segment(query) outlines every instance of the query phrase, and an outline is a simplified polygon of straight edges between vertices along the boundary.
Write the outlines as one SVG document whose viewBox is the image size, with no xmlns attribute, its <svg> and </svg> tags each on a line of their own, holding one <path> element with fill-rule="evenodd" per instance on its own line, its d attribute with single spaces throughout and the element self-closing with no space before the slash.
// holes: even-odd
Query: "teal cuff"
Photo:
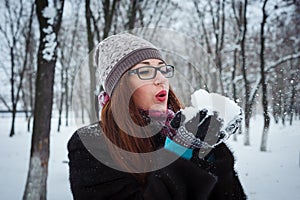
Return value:
<svg viewBox="0 0 300 200">
<path fill-rule="evenodd" d="M 188 160 L 190 160 L 192 156 L 193 150 L 189 148 L 186 148 L 176 143 L 170 139 L 171 138 L 166 137 L 165 144 L 164 143 L 164 148 Z"/>
</svg>

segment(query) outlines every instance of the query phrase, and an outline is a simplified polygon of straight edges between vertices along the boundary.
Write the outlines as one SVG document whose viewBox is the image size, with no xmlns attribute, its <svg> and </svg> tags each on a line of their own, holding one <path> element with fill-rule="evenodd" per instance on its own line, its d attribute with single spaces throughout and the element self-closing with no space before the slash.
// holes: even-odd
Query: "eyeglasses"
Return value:
<svg viewBox="0 0 300 200">
<path fill-rule="evenodd" d="M 166 78 L 170 78 L 174 76 L 174 66 L 169 65 L 165 65 L 160 67 L 148 66 L 144 66 L 133 70 L 129 70 L 128 73 L 130 75 L 137 74 L 140 79 L 143 80 L 149 80 L 155 78 L 157 74 L 157 71 L 160 71 L 162 75 Z"/>
</svg>

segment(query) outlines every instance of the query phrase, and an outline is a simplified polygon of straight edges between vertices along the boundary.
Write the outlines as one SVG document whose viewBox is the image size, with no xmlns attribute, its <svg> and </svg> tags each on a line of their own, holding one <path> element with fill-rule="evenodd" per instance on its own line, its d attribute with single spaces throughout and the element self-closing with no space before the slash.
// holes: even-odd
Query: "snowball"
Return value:
<svg viewBox="0 0 300 200">
<path fill-rule="evenodd" d="M 214 93 L 209 93 L 206 91 L 202 89 L 195 91 L 191 96 L 191 102 L 193 107 L 199 109 L 197 110 L 207 109 L 210 115 L 213 111 L 217 111 L 219 115 L 219 117 L 223 119 L 225 125 L 227 124 L 238 116 L 241 115 L 242 110 L 235 102 L 231 100 L 227 97 Z"/>
</svg>

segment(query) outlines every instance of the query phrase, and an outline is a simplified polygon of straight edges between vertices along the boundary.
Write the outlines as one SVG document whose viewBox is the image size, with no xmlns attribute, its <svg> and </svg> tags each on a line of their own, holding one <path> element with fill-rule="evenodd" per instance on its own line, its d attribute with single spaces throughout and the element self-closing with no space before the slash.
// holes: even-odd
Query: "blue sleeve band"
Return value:
<svg viewBox="0 0 300 200">
<path fill-rule="evenodd" d="M 188 160 L 190 160 L 192 156 L 193 150 L 189 148 L 186 148 L 176 143 L 170 139 L 171 138 L 166 137 L 165 144 L 164 143 L 164 148 Z"/>
</svg>

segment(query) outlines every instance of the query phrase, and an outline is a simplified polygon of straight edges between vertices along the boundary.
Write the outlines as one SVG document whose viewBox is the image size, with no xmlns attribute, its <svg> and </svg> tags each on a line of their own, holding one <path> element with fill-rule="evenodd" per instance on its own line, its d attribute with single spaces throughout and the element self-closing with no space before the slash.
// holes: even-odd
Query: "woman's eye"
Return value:
<svg viewBox="0 0 300 200">
<path fill-rule="evenodd" d="M 150 70 L 144 69 L 143 70 L 139 70 L 139 72 L 141 75 L 145 75 L 150 73 Z"/>
<path fill-rule="evenodd" d="M 165 67 L 161 67 L 160 70 L 161 73 L 164 74 L 168 73 L 168 69 Z"/>
</svg>

